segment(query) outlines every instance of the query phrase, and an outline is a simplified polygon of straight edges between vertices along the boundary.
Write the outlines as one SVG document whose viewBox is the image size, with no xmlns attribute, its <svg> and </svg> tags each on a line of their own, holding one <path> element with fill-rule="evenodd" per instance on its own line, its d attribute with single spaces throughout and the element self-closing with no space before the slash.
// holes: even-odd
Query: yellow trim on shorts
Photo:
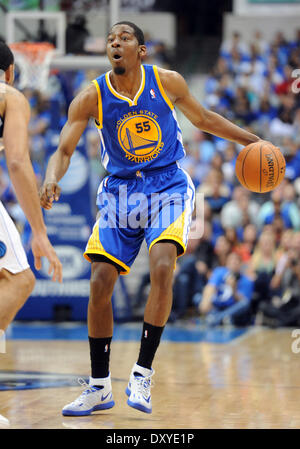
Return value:
<svg viewBox="0 0 300 449">
<path fill-rule="evenodd" d="M 161 240 L 167 240 L 174 241 L 180 244 L 183 250 L 183 252 L 178 255 L 177 258 L 180 257 L 185 254 L 186 250 L 186 247 L 182 240 L 178 238 L 174 237 L 174 235 L 170 235 L 166 234 L 167 235 L 160 236 L 153 241 L 152 242 L 150 245 L 149 250 L 149 254 L 151 250 L 154 244 L 155 244 Z"/>
<path fill-rule="evenodd" d="M 99 236 L 99 229 L 98 225 L 99 221 L 98 219 L 93 228 L 93 231 L 91 235 L 87 244 L 86 249 L 83 255 L 85 259 L 91 262 L 91 261 L 87 254 L 96 254 L 103 255 L 117 264 L 123 269 L 120 273 L 120 274 L 125 275 L 129 274 L 130 270 L 130 267 L 129 267 L 121 261 L 110 254 L 104 249 L 100 241 Z"/>
<path fill-rule="evenodd" d="M 103 125 L 103 116 L 102 99 L 101 92 L 99 84 L 98 84 L 97 80 L 93 80 L 92 82 L 93 82 L 97 90 L 98 96 L 98 121 L 99 122 L 95 121 L 95 126 L 96 124 L 97 128 L 102 129 Z"/>
<path fill-rule="evenodd" d="M 105 251 L 89 250 L 87 250 L 83 255 L 86 260 L 90 262 L 91 262 L 91 260 L 88 256 L 87 254 L 95 254 L 102 255 L 106 257 L 111 260 L 117 264 L 122 268 L 123 268 L 123 271 L 120 271 L 120 274 L 123 275 L 128 275 L 130 271 L 130 268 L 125 264 L 118 259 L 111 255 Z"/>
<path fill-rule="evenodd" d="M 185 224 L 185 211 L 186 213 L 185 209 L 180 216 L 160 234 L 160 236 L 151 242 L 149 249 L 149 254 L 154 244 L 161 240 L 172 240 L 180 244 L 183 249 L 183 253 L 182 253 L 176 257 L 179 257 L 184 254 L 186 250 L 186 246 L 183 240 L 183 236 Z"/>
<path fill-rule="evenodd" d="M 174 106 L 166 94 L 161 82 L 158 72 L 157 66 L 155 64 L 153 67 L 154 74 L 159 88 L 160 92 L 164 99 L 167 104 L 170 108 L 172 111 L 174 108 Z"/>
</svg>

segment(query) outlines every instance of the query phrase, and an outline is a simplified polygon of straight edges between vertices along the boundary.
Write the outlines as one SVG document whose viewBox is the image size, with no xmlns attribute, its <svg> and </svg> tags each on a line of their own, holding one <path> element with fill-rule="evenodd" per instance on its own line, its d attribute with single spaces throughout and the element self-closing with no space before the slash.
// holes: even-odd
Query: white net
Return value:
<svg viewBox="0 0 300 449">
<path fill-rule="evenodd" d="M 19 89 L 29 88 L 41 91 L 41 92 L 46 91 L 49 74 L 51 61 L 55 53 L 55 47 L 49 43 L 20 42 L 9 45 L 14 53 L 15 63 L 19 68 L 20 72 L 20 77 L 18 85 Z"/>
</svg>

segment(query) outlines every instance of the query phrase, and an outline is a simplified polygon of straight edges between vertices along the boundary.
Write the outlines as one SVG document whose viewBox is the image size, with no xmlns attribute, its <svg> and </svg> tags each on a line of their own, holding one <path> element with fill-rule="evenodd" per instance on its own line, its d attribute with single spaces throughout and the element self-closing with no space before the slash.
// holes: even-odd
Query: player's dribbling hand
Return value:
<svg viewBox="0 0 300 449">
<path fill-rule="evenodd" d="M 46 234 L 41 234 L 39 235 L 33 235 L 31 246 L 34 258 L 34 265 L 37 270 L 40 270 L 42 266 L 41 257 L 46 257 L 49 262 L 49 268 L 48 272 L 49 276 L 52 276 L 52 280 L 55 281 L 62 282 L 62 265 L 56 254 L 54 249 L 49 240 Z"/>
<path fill-rule="evenodd" d="M 60 186 L 55 182 L 47 182 L 49 183 L 44 183 L 39 192 L 41 206 L 45 209 L 48 210 L 52 208 L 53 200 L 58 201 L 60 196 L 61 190 Z"/>
</svg>

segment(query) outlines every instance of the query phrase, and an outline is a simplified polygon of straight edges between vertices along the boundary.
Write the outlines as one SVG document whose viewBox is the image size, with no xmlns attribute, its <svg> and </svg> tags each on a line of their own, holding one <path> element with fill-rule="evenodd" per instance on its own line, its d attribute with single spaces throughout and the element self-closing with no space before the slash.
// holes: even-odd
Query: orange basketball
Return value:
<svg viewBox="0 0 300 449">
<path fill-rule="evenodd" d="M 262 193 L 271 191 L 281 183 L 284 177 L 286 164 L 285 159 L 279 148 L 267 142 L 255 142 L 244 147 L 237 157 L 235 169 L 238 180 L 244 187 L 253 192 Z"/>
</svg>

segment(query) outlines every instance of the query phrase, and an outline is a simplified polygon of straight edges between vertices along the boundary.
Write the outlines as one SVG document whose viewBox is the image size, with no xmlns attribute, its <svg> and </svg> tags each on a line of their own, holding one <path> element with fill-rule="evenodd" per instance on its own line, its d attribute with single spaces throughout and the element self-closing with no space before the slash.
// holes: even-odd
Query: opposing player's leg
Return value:
<svg viewBox="0 0 300 449">
<path fill-rule="evenodd" d="M 23 248 L 20 236 L 12 220 L 5 209 L 0 200 L 0 329 L 5 330 L 30 295 L 35 285 L 35 278 L 29 266 L 25 252 Z"/>
<path fill-rule="evenodd" d="M 24 304 L 30 295 L 35 285 L 35 278 L 31 270 L 27 269 L 17 274 L 13 274 L 3 268 L 0 272 L 0 329 L 5 330 L 12 321 L 17 313 Z"/>
</svg>

